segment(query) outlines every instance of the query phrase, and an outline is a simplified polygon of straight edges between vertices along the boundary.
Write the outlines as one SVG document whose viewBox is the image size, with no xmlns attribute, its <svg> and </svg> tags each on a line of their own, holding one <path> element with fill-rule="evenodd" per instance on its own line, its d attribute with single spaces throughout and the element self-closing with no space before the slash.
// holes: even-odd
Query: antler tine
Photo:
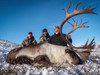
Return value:
<svg viewBox="0 0 100 75">
<path fill-rule="evenodd" d="M 68 8 L 67 8 L 68 10 L 71 6 L 71 1 L 70 4 Z"/>
<path fill-rule="evenodd" d="M 74 11 L 76 11 L 78 6 L 82 3 L 78 3 L 74 9 Z"/>
<path fill-rule="evenodd" d="M 71 6 L 71 1 L 70 4 L 68 8 L 66 9 L 62 9 L 65 10 L 66 14 L 68 14 L 68 11 Z"/>
<path fill-rule="evenodd" d="M 82 22 L 82 27 L 87 27 L 88 28 L 90 26 L 84 26 L 84 24 L 88 23 L 88 21 L 83 23 Z M 80 22 L 80 24 L 81 24 L 81 23 Z"/>
<path fill-rule="evenodd" d="M 95 10 L 97 8 L 92 8 L 91 11 Z M 97 15 L 97 13 L 93 12 L 92 13 Z"/>
<path fill-rule="evenodd" d="M 87 46 L 89 39 L 88 39 L 85 44 L 85 46 Z"/>
<path fill-rule="evenodd" d="M 82 24 L 84 24 L 88 23 L 88 21 L 87 21 Z"/>
<path fill-rule="evenodd" d="M 83 8 L 77 11 L 81 12 L 78 14 L 82 14 L 85 13 L 83 14 L 89 13 L 96 14 L 96 15 L 98 14 L 92 11 L 96 9 L 96 8 L 89 9 L 91 8 L 83 9 L 85 8 Z M 74 12 L 75 12 L 75 11 L 74 10 Z"/>
<path fill-rule="evenodd" d="M 94 37 L 90 43 L 86 48 L 93 49 L 95 45 L 94 41 L 95 39 Z"/>
<path fill-rule="evenodd" d="M 72 24 L 68 21 L 67 21 L 70 25 L 75 26 Z"/>
<path fill-rule="evenodd" d="M 90 47 L 94 42 L 95 38 L 93 38 L 89 45 Z"/>
<path fill-rule="evenodd" d="M 74 22 L 76 21 L 72 18 L 72 19 Z"/>
<path fill-rule="evenodd" d="M 90 10 L 95 10 L 97 8 L 93 8 Z"/>
<path fill-rule="evenodd" d="M 81 26 L 87 28 L 90 26 Z"/>
</svg>

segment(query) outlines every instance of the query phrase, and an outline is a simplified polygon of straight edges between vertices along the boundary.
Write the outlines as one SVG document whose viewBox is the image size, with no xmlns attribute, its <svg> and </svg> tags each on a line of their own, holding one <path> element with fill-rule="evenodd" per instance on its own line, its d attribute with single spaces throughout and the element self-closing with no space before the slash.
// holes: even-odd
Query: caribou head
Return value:
<svg viewBox="0 0 100 75">
<path fill-rule="evenodd" d="M 68 22 L 71 26 L 72 24 L 73 29 L 67 34 L 70 34 L 78 28 L 83 27 L 87 27 L 89 26 L 84 26 L 85 23 L 86 23 L 88 22 L 83 23 L 82 24 L 82 19 L 81 22 L 78 26 L 77 24 L 78 20 L 77 23 L 74 19 L 72 20 L 76 23 L 74 25 L 68 21 L 68 20 L 74 16 L 82 14 L 86 14 L 90 13 L 92 14 L 96 14 L 96 13 L 92 11 L 96 8 L 89 9 L 91 8 L 84 9 L 84 6 L 82 9 L 78 10 L 77 9 L 77 8 L 80 3 L 76 5 L 76 6 L 73 12 L 72 13 L 68 13 L 69 8 L 71 7 L 71 2 L 69 6 L 67 9 L 64 9 L 66 13 L 66 15 L 64 19 L 61 24 L 60 29 L 60 33 L 62 37 L 69 45 L 68 47 L 64 46 L 59 46 L 44 42 L 45 43 L 40 43 L 34 46 L 31 45 L 23 48 L 18 48 L 14 49 L 11 51 L 9 53 L 6 60 L 9 63 L 14 64 L 31 63 L 36 62 L 44 64 L 49 63 L 49 64 L 54 63 L 62 65 L 67 64 L 65 63 L 72 64 L 82 64 L 84 60 L 85 62 L 86 60 L 90 54 L 91 50 L 93 49 L 95 45 L 94 42 L 94 37 L 93 39 L 90 43 L 89 45 L 87 40 L 86 44 L 84 46 L 78 47 L 73 46 L 68 40 L 68 39 L 63 36 L 62 32 L 62 28 L 65 22 Z M 76 49 L 83 49 L 86 51 L 79 51 Z"/>
</svg>

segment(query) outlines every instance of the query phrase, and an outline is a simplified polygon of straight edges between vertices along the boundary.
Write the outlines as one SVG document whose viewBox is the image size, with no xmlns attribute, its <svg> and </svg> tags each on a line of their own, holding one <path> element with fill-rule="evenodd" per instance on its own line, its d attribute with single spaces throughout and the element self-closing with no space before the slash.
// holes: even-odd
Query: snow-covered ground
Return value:
<svg viewBox="0 0 100 75">
<path fill-rule="evenodd" d="M 19 45 L 15 43 L 10 42 L 5 40 L 0 39 L 0 50 L 7 50 L 7 51 L 20 46 L 21 45 Z"/>
<path fill-rule="evenodd" d="M 79 75 L 85 75 L 83 74 L 88 75 L 100 75 L 100 43 L 97 43 L 95 47 L 95 49 L 93 49 L 93 51 L 90 56 L 88 60 L 82 65 L 76 65 L 61 67 L 55 64 L 53 67 L 48 67 L 50 68 L 43 67 L 39 68 L 35 67 L 35 65 L 30 65 L 24 64 L 19 66 L 13 65 L 10 64 L 5 61 L 6 59 L 6 57 L 10 50 L 16 47 L 19 47 L 19 45 L 17 45 L 17 44 L 2 40 L 0 40 L 0 75 L 74 75 L 72 74 Z M 39 64 L 35 64 L 37 65 Z"/>
</svg>

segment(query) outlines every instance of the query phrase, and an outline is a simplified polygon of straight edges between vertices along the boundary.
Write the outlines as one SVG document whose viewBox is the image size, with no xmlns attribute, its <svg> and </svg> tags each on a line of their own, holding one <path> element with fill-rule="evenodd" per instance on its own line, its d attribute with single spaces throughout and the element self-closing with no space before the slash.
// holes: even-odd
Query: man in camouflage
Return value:
<svg viewBox="0 0 100 75">
<path fill-rule="evenodd" d="M 56 45 L 65 46 L 67 46 L 67 44 L 63 39 L 60 33 L 60 29 L 59 26 L 55 26 L 54 31 L 55 31 L 54 35 L 51 36 L 49 40 L 49 43 Z M 72 44 L 72 40 L 70 35 L 67 35 L 67 36 L 64 34 L 63 34 L 65 38 L 69 38 L 68 39 Z"/>
<path fill-rule="evenodd" d="M 47 29 L 43 29 L 42 34 L 40 37 L 40 42 L 44 42 L 48 41 L 50 37 L 48 32 Z"/>
<path fill-rule="evenodd" d="M 36 45 L 37 43 L 32 33 L 33 32 L 29 32 L 27 38 L 24 40 L 23 41 L 21 45 L 21 47 L 23 47 L 31 45 Z"/>
</svg>

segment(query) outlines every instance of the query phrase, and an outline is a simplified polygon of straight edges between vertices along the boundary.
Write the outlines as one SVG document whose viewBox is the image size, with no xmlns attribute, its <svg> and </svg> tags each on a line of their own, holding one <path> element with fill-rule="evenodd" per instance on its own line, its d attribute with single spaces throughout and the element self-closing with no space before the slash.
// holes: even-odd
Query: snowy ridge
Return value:
<svg viewBox="0 0 100 75">
<path fill-rule="evenodd" d="M 96 48 L 91 51 L 94 51 L 90 54 L 93 56 L 100 56 L 100 43 L 96 43 L 95 47 Z"/>
<path fill-rule="evenodd" d="M 100 43 L 97 43 L 95 47 L 96 48 L 92 50 L 94 51 L 92 52 L 90 57 L 89 58 L 84 64 L 80 65 L 74 65 L 62 67 L 58 66 L 60 65 L 55 64 L 54 67 L 44 68 L 46 67 L 38 68 L 34 66 L 37 66 L 38 64 L 33 65 L 29 65 L 25 64 L 19 66 L 13 65 L 10 64 L 5 61 L 6 59 L 6 57 L 9 51 L 14 48 L 17 47 L 19 47 L 19 45 L 17 44 L 2 40 L 0 40 L 0 75 L 74 75 L 72 74 L 77 75 L 100 75 Z"/>
<path fill-rule="evenodd" d="M 1 40 L 0 38 L 0 50 L 11 50 L 11 49 L 19 47 L 21 45 L 19 45 L 15 43 L 10 42 L 5 40 Z"/>
</svg>

